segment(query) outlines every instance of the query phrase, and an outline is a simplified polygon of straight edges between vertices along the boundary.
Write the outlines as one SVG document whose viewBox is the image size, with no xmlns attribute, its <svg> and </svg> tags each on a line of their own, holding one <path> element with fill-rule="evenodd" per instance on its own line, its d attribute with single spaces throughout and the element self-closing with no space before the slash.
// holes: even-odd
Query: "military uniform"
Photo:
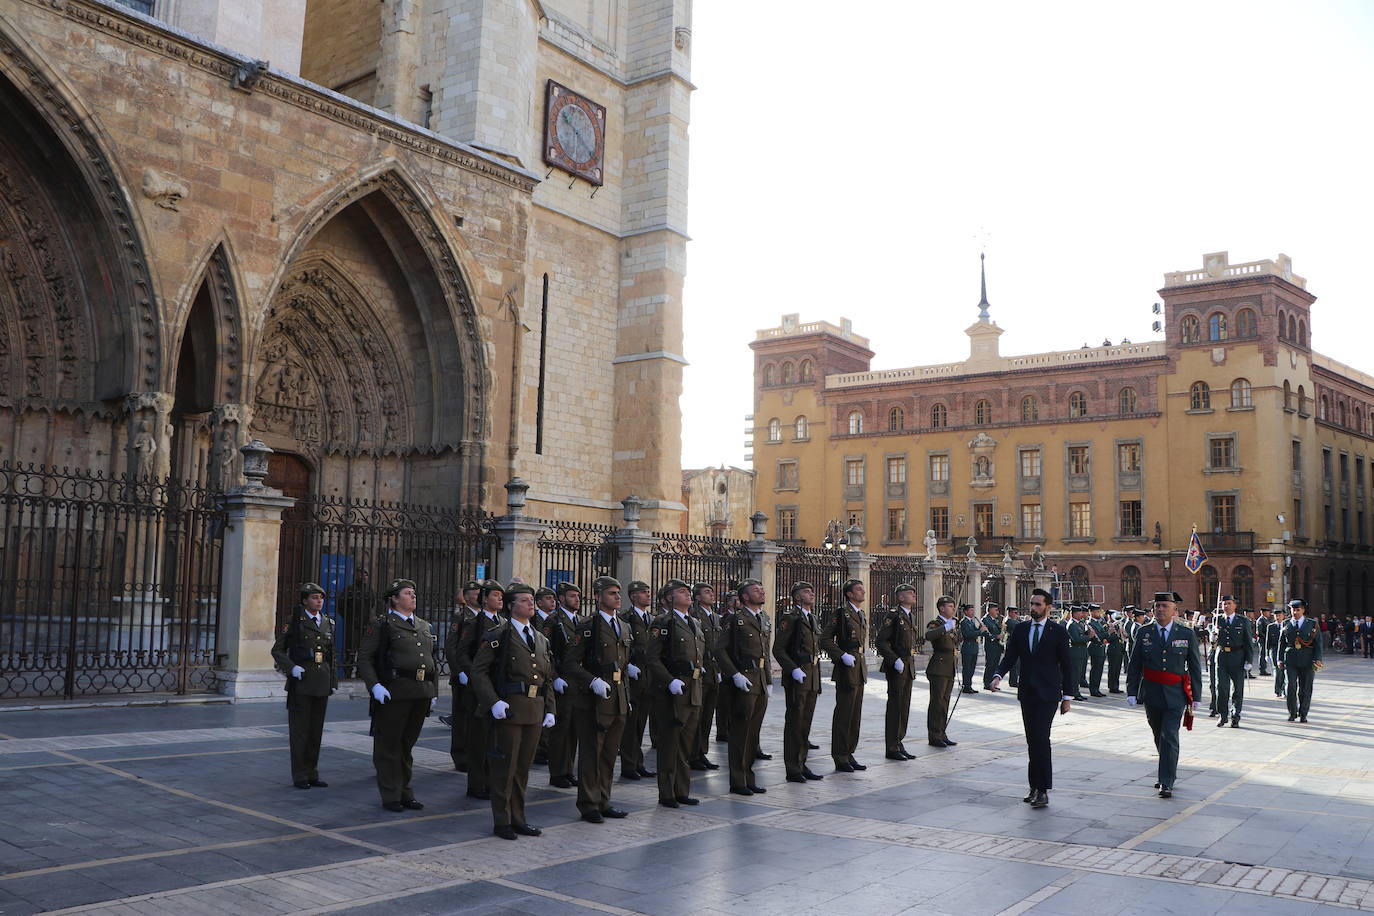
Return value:
<svg viewBox="0 0 1374 916">
<path fill-rule="evenodd" d="M 1082 686 L 1086 685 L 1086 673 L 1089 656 L 1089 647 L 1092 631 L 1086 621 L 1074 619 L 1069 622 L 1066 627 L 1069 637 L 1070 656 L 1073 667 L 1074 700 L 1086 699 L 1079 692 Z"/>
<path fill-rule="evenodd" d="M 621 776 L 633 780 L 655 775 L 646 769 L 643 748 L 644 735 L 649 718 L 651 695 L 651 680 L 648 674 L 646 651 L 652 619 L 648 611 L 632 607 L 619 613 L 620 618 L 630 638 L 630 663 L 640 671 L 639 677 L 630 680 L 629 685 L 631 707 L 622 736 L 620 752 Z M 636 583 L 631 583 L 630 590 L 634 590 Z"/>
<path fill-rule="evenodd" d="M 760 732 L 768 704 L 769 634 L 765 614 L 742 608 L 721 617 L 721 630 L 714 653 L 722 678 L 722 690 L 729 692 L 729 759 L 730 789 L 737 794 L 749 794 L 760 789 L 753 767 L 758 748 Z"/>
<path fill-rule="evenodd" d="M 941 747 L 951 744 L 946 734 L 946 724 L 949 718 L 949 702 L 956 673 L 956 656 L 961 638 L 957 626 L 946 628 L 944 618 L 938 615 L 927 624 L 925 631 L 925 640 L 932 650 L 925 672 L 930 684 L 930 690 L 927 721 L 928 740 L 931 745 Z"/>
<path fill-rule="evenodd" d="M 1010 606 L 1006 609 L 1007 615 L 1003 623 L 1003 630 L 1009 639 L 1015 628 L 1024 618 L 1012 616 L 1012 612 L 1019 609 Z M 1019 655 L 1008 673 L 1008 682 L 1010 687 L 1018 687 L 1020 676 L 1020 660 Z"/>
<path fill-rule="evenodd" d="M 711 609 L 695 603 L 689 612 L 697 622 L 706 641 L 707 653 L 703 683 L 702 711 L 698 723 L 698 735 L 688 762 L 694 770 L 718 769 L 718 765 L 711 762 L 708 757 L 712 724 L 717 718 L 718 710 L 728 717 L 730 695 L 721 691 L 721 675 L 715 652 L 723 630 L 720 616 Z"/>
<path fill-rule="evenodd" d="M 1200 650 L 1196 632 L 1176 620 L 1169 626 L 1166 639 L 1157 622 L 1142 626 L 1137 634 L 1129 665 L 1126 689 L 1129 697 L 1136 697 L 1144 707 L 1159 756 L 1158 783 L 1162 797 L 1169 797 L 1176 779 L 1179 748 L 1178 730 L 1188 706 L 1200 693 L 1202 686 Z"/>
<path fill-rule="evenodd" d="M 1299 719 L 1306 723 L 1311 701 L 1315 670 L 1321 665 L 1323 649 L 1321 632 L 1316 621 L 1306 616 L 1300 621 L 1294 618 L 1284 627 L 1281 636 L 1280 658 L 1287 676 L 1287 703 L 1290 722 Z"/>
<path fill-rule="evenodd" d="M 865 653 L 867 624 L 865 614 L 847 600 L 821 632 L 820 644 L 832 660 L 832 680 L 836 687 L 836 699 L 832 722 L 831 752 L 837 769 L 842 772 L 855 770 L 854 752 L 857 746 L 860 728 L 864 688 L 867 678 Z M 841 659 L 846 653 L 853 657 L 853 665 L 845 665 Z"/>
<path fill-rule="evenodd" d="M 449 684 L 452 696 L 450 755 L 456 770 L 463 773 L 467 770 L 470 724 L 474 716 L 475 697 L 468 683 L 469 673 L 461 670 L 457 660 L 460 645 L 466 625 L 480 612 L 466 605 L 460 605 L 452 614 L 444 640 L 444 650 L 449 669 Z M 464 589 L 480 588 L 480 583 L 468 582 Z"/>
<path fill-rule="evenodd" d="M 973 684 L 979 653 L 981 630 L 980 621 L 961 614 L 957 626 L 961 636 L 960 649 L 962 665 L 962 688 L 964 693 L 976 693 Z"/>
<path fill-rule="evenodd" d="M 1003 624 L 1001 617 L 987 612 L 982 619 L 982 625 L 987 631 L 981 635 L 984 653 L 984 662 L 983 683 L 985 689 L 991 689 L 991 682 L 1000 663 L 1004 648 L 1002 640 Z"/>
<path fill-rule="evenodd" d="M 525 626 L 514 621 L 502 621 L 496 628 L 485 633 L 472 662 L 470 683 L 478 710 L 491 722 L 493 752 L 489 758 L 488 777 L 494 826 L 498 827 L 527 826 L 524 804 L 530 769 L 547 716 L 555 713 L 556 706 L 551 687 L 555 669 L 548 642 L 531 622 L 526 636 Z M 491 709 L 499 700 L 508 704 L 504 718 L 492 719 Z"/>
<path fill-rule="evenodd" d="M 810 733 L 817 698 L 821 691 L 819 627 L 815 613 L 795 606 L 779 614 L 773 646 L 773 654 L 780 667 L 786 705 L 783 744 L 783 755 L 787 778 L 791 781 L 802 781 L 810 771 L 806 764 L 809 753 Z M 802 672 L 802 681 L 796 680 L 793 671 Z"/>
<path fill-rule="evenodd" d="M 1274 690 L 1275 698 L 1286 698 L 1286 671 L 1283 665 L 1282 647 L 1283 633 L 1287 626 L 1288 620 L 1280 614 L 1275 621 L 1270 631 L 1270 645 L 1271 661 L 1274 666 L 1275 681 Z"/>
<path fill-rule="evenodd" d="M 454 728 L 467 727 L 467 795 L 484 800 L 489 797 L 488 769 L 492 753 L 492 719 L 486 710 L 478 703 L 475 691 L 464 689 L 467 700 L 464 705 L 466 712 L 455 713 Z M 503 617 L 479 611 L 465 625 L 452 664 L 456 664 L 471 684 L 473 661 L 478 650 L 490 632 L 500 627 L 504 621 Z"/>
<path fill-rule="evenodd" d="M 1088 650 L 1089 666 L 1088 682 L 1091 696 L 1100 697 L 1106 696 L 1101 689 L 1103 671 L 1107 656 L 1106 645 L 1106 637 L 1107 625 L 1105 619 L 1097 617 L 1090 617 L 1086 622 L 1090 629 Z"/>
<path fill-rule="evenodd" d="M 1271 642 L 1271 631 L 1275 625 L 1272 618 L 1261 614 L 1255 622 L 1256 649 L 1259 656 L 1259 676 L 1266 676 L 1270 674 L 1270 665 L 1272 658 L 1273 646 Z"/>
<path fill-rule="evenodd" d="M 1225 725 L 1229 716 L 1232 726 L 1237 728 L 1242 709 L 1248 669 L 1252 664 L 1254 649 L 1249 622 L 1243 615 L 1238 612 L 1230 618 L 1217 616 L 1212 641 L 1213 664 L 1216 686 L 1215 708 L 1220 717 L 1218 727 Z"/>
<path fill-rule="evenodd" d="M 646 649 L 653 699 L 652 714 L 657 720 L 657 771 L 660 804 L 675 807 L 690 794 L 690 778 L 689 760 L 696 750 L 703 700 L 703 682 L 707 653 L 706 642 L 699 625 L 692 616 L 670 611 L 654 619 Z M 671 690 L 676 682 L 680 688 L 680 694 Z"/>
<path fill-rule="evenodd" d="M 547 731 L 545 743 L 547 751 L 550 783 L 560 787 L 572 787 L 577 781 L 573 771 L 576 752 L 576 737 L 574 729 L 572 696 L 566 687 L 560 694 L 555 688 L 556 724 Z M 565 670 L 564 660 L 567 647 L 580 626 L 582 620 L 560 604 L 544 623 L 544 634 L 549 642 L 556 667 L 556 680 L 561 679 L 566 684 L 569 680 Z"/>
<path fill-rule="evenodd" d="M 379 791 L 385 806 L 418 807 L 412 790 L 413 748 L 437 692 L 436 664 L 434 656 L 436 641 L 427 622 L 414 615 L 406 619 L 392 610 L 365 626 L 358 657 L 358 674 L 371 692 L 379 684 L 391 695 L 385 702 L 372 702 L 373 759 Z"/>
<path fill-rule="evenodd" d="M 886 756 L 895 759 L 913 759 L 903 744 L 908 728 L 911 696 L 915 673 L 915 650 L 917 622 L 914 617 L 915 612 L 898 606 L 889 610 L 884 617 L 875 636 L 875 648 L 881 659 L 880 670 L 885 674 L 887 682 L 887 701 L 885 719 L 885 736 Z"/>
<path fill-rule="evenodd" d="M 630 706 L 628 667 L 631 643 L 628 628 L 615 616 L 608 618 L 599 610 L 584 619 L 565 650 L 562 669 L 569 682 L 573 701 L 574 727 L 577 735 L 579 760 L 577 806 L 584 819 L 596 821 L 611 808 L 610 798 L 616 763 Z M 602 686 L 593 684 L 599 679 L 606 690 L 604 697 L 598 692 Z"/>
<path fill-rule="evenodd" d="M 1107 674 L 1108 692 L 1114 694 L 1122 692 L 1120 688 L 1120 678 L 1125 651 L 1121 624 L 1115 620 L 1107 623 L 1104 634 L 1105 649 L 1107 664 Z"/>
<path fill-rule="evenodd" d="M 304 604 L 295 606 L 290 619 L 272 647 L 272 655 L 280 671 L 287 675 L 286 687 L 292 781 L 297 788 L 324 787 L 318 773 L 318 762 L 328 699 L 338 684 L 334 663 L 334 621 L 322 613 L 317 621 Z M 302 587 L 303 601 L 312 585 Z M 312 593 L 324 594 L 323 590 L 314 585 Z M 292 676 L 295 668 L 301 668 L 300 677 Z"/>
</svg>

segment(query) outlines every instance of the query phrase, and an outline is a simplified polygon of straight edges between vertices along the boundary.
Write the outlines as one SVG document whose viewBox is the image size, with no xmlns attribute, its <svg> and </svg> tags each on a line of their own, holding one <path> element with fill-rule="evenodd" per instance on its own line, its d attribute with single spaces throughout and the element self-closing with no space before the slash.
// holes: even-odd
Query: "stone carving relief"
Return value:
<svg viewBox="0 0 1374 916">
<path fill-rule="evenodd" d="M 178 202 L 188 194 L 188 187 L 171 177 L 167 176 L 152 168 L 145 168 L 141 189 L 142 194 L 157 206 L 168 210 L 179 211 Z"/>
<path fill-rule="evenodd" d="M 171 469 L 171 446 L 173 431 L 171 416 L 173 397 L 163 391 L 128 394 L 123 402 L 128 421 L 129 471 L 135 475 L 162 478 L 169 476 Z"/>
</svg>

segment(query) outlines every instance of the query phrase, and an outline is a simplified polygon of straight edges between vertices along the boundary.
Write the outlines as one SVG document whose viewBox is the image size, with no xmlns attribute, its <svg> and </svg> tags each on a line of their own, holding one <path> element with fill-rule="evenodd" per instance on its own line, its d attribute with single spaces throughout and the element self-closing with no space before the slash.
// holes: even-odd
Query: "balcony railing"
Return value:
<svg viewBox="0 0 1374 916">
<path fill-rule="evenodd" d="M 1232 531 L 1228 532 L 1198 532 L 1204 550 L 1210 553 L 1245 552 L 1253 551 L 1255 547 L 1255 533 L 1251 531 Z"/>
</svg>

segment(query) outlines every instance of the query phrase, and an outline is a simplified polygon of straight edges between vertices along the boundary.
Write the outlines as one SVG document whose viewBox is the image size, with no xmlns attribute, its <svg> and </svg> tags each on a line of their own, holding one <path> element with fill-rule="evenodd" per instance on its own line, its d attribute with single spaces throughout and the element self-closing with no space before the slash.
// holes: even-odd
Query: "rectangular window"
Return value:
<svg viewBox="0 0 1374 916">
<path fill-rule="evenodd" d="M 1140 471 L 1140 443 L 1123 443 L 1118 445 L 1118 466 L 1120 472 L 1135 473 Z"/>
<path fill-rule="evenodd" d="M 1021 478 L 1039 478 L 1041 474 L 1041 451 L 1037 449 L 1024 449 L 1020 452 Z"/>
<path fill-rule="evenodd" d="M 1214 437 L 1209 440 L 1209 467 L 1213 469 L 1225 469 L 1234 467 L 1234 437 Z"/>
<path fill-rule="evenodd" d="M 1227 494 L 1212 495 L 1211 520 L 1213 532 L 1234 532 L 1236 528 L 1236 496 Z"/>
<path fill-rule="evenodd" d="M 1021 506 L 1021 537 L 1026 538 L 1043 538 L 1042 509 L 1041 504 L 1026 504 Z"/>
<path fill-rule="evenodd" d="M 930 527 L 935 533 L 935 538 L 946 541 L 949 537 L 949 512 L 948 507 L 931 507 L 930 512 Z"/>
<path fill-rule="evenodd" d="M 857 527 L 864 530 L 864 517 L 863 510 L 852 509 L 847 511 L 846 516 L 846 531 L 850 528 Z"/>
<path fill-rule="evenodd" d="M 799 470 L 797 461 L 780 461 L 777 465 L 777 489 L 799 489 Z"/>
<path fill-rule="evenodd" d="M 797 509 L 778 509 L 778 537 L 782 540 L 794 540 L 797 536 Z"/>
<path fill-rule="evenodd" d="M 1363 510 L 1358 510 L 1356 517 L 1356 529 L 1355 534 L 1356 538 L 1356 542 L 1362 545 L 1366 543 L 1365 530 L 1365 514 Z"/>
<path fill-rule="evenodd" d="M 886 462 L 887 466 L 887 479 L 889 484 L 904 484 L 906 480 L 907 463 L 905 457 L 889 457 Z"/>
<path fill-rule="evenodd" d="M 1303 503 L 1302 498 L 1294 498 L 1293 505 L 1292 531 L 1298 536 L 1304 536 Z"/>
<path fill-rule="evenodd" d="M 1322 452 L 1322 479 L 1329 484 L 1332 478 L 1332 473 L 1331 450 L 1324 448 Z"/>
<path fill-rule="evenodd" d="M 1091 510 L 1091 504 L 1087 502 L 1074 502 L 1069 504 L 1070 514 L 1070 537 L 1083 538 L 1092 537 Z"/>
<path fill-rule="evenodd" d="M 906 509 L 901 507 L 888 507 L 887 512 L 887 540 L 891 542 L 906 541 Z"/>
<path fill-rule="evenodd" d="M 1364 461 L 1363 457 L 1356 457 L 1355 462 L 1354 480 L 1357 488 L 1363 489 L 1364 485 Z"/>
<path fill-rule="evenodd" d="M 862 486 L 864 483 L 864 464 L 863 460 L 857 459 L 850 459 L 846 461 L 846 483 L 850 486 Z"/>
<path fill-rule="evenodd" d="M 1089 446 L 1069 446 L 1067 450 L 1069 474 L 1082 475 L 1089 473 Z"/>
<path fill-rule="evenodd" d="M 1120 504 L 1120 537 L 1143 537 L 1142 504 L 1141 500 L 1122 500 Z"/>
<path fill-rule="evenodd" d="M 1291 441 L 1291 451 L 1292 471 L 1295 475 L 1302 473 L 1302 443 L 1297 440 Z"/>
<path fill-rule="evenodd" d="M 1323 523 L 1325 535 L 1328 540 L 1333 540 L 1335 536 L 1334 527 L 1334 515 L 1332 506 L 1326 503 L 1323 508 Z"/>
<path fill-rule="evenodd" d="M 1348 489 L 1349 485 L 1349 455 L 1344 453 L 1339 456 L 1340 479 L 1341 485 L 1343 489 Z"/>
<path fill-rule="evenodd" d="M 950 477 L 950 459 L 948 455 L 933 455 L 929 457 L 930 471 L 930 480 L 936 482 L 948 481 Z"/>
<path fill-rule="evenodd" d="M 1347 543 L 1351 542 L 1350 519 L 1350 510 L 1343 506 L 1341 509 L 1341 527 L 1342 535 L 1341 540 Z"/>
<path fill-rule="evenodd" d="M 988 538 L 994 536 L 994 517 L 992 503 L 979 503 L 974 506 L 974 516 L 975 536 L 980 539 Z"/>
</svg>

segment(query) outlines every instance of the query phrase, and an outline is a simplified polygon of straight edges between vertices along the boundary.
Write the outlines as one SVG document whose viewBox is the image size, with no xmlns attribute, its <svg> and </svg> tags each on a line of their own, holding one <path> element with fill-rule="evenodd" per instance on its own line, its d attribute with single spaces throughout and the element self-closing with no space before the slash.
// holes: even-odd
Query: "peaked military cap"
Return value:
<svg viewBox="0 0 1374 916">
<path fill-rule="evenodd" d="M 299 596 L 302 601 L 313 594 L 327 595 L 326 591 L 318 584 L 312 582 L 302 583 L 299 589 Z"/>
<path fill-rule="evenodd" d="M 550 596 L 556 597 L 556 593 L 552 589 L 545 587 L 541 587 L 534 591 L 534 596 L 536 600 L 543 597 Z"/>
<path fill-rule="evenodd" d="M 1300 598 L 1294 598 L 1288 602 L 1288 607 L 1293 608 L 1306 608 L 1306 602 Z"/>
<path fill-rule="evenodd" d="M 806 589 L 810 589 L 814 590 L 814 586 L 812 583 L 802 580 L 797 580 L 792 583 L 789 594 L 794 598 L 798 592 Z"/>
<path fill-rule="evenodd" d="M 1227 594 L 1228 595 L 1222 595 L 1220 599 L 1222 601 L 1235 601 L 1235 596 Z"/>
<path fill-rule="evenodd" d="M 692 584 L 691 589 L 693 600 L 697 599 L 703 590 L 713 587 L 709 583 L 703 582 L 697 582 Z"/>
<path fill-rule="evenodd" d="M 538 597 L 534 588 L 528 584 L 521 582 L 513 582 L 503 589 L 503 598 L 508 602 L 516 596 L 522 594 L 530 594 Z M 551 594 L 553 593 L 546 589 L 539 590 Z"/>
<path fill-rule="evenodd" d="M 581 591 L 575 582 L 568 580 L 557 582 L 556 589 L 556 593 L 557 597 L 561 597 L 568 592 L 576 592 L 580 595 Z"/>
<path fill-rule="evenodd" d="M 907 582 L 901 582 L 893 590 L 893 599 L 896 600 L 896 596 L 905 591 L 910 591 L 915 592 L 916 590 L 915 586 L 911 583 Z"/>
<path fill-rule="evenodd" d="M 593 592 L 598 593 L 610 588 L 620 588 L 622 584 L 616 579 L 609 576 L 602 576 L 594 580 L 593 584 Z"/>
<path fill-rule="evenodd" d="M 383 597 L 396 597 L 403 589 L 408 588 L 419 591 L 414 581 L 409 579 L 399 578 L 392 581 L 383 595 Z"/>
<path fill-rule="evenodd" d="M 487 579 L 478 586 L 479 590 L 479 597 L 484 597 L 494 592 L 504 592 L 505 588 L 499 581 L 492 579 Z"/>
<path fill-rule="evenodd" d="M 629 583 L 627 591 L 628 593 L 643 592 L 650 592 L 651 588 L 649 584 L 641 580 L 634 580 Z"/>
<path fill-rule="evenodd" d="M 1183 599 L 1177 592 L 1165 591 L 1161 591 L 1154 594 L 1153 601 L 1167 601 L 1175 603 L 1181 603 Z"/>
<path fill-rule="evenodd" d="M 955 602 L 951 596 L 946 595 L 942 595 L 937 598 L 936 603 L 937 607 L 944 604 L 954 604 Z"/>
<path fill-rule="evenodd" d="M 659 601 L 664 600 L 674 589 L 683 588 L 690 590 L 690 585 L 683 580 L 674 578 L 667 581 L 660 587 L 657 597 Z"/>
<path fill-rule="evenodd" d="M 763 588 L 763 584 L 760 580 L 753 578 L 747 578 L 738 583 L 738 591 L 742 592 L 747 587 L 756 585 Z"/>
<path fill-rule="evenodd" d="M 463 587 L 463 591 L 474 590 L 480 590 L 482 586 L 481 582 L 477 580 L 468 580 Z"/>
</svg>

